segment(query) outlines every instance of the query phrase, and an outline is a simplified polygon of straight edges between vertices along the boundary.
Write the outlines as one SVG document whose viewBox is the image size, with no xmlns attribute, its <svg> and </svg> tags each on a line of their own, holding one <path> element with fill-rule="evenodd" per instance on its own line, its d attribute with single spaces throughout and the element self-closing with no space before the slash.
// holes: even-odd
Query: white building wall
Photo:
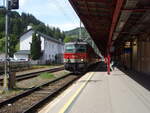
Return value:
<svg viewBox="0 0 150 113">
<path fill-rule="evenodd" d="M 63 56 L 64 50 L 64 45 L 57 43 L 53 41 L 47 39 L 41 36 L 41 48 L 43 52 L 43 55 L 40 60 L 45 61 L 49 60 L 49 61 L 53 62 L 51 61 L 55 61 L 55 56 L 59 54 L 59 55 L 62 54 Z M 32 30 L 28 32 L 23 35 L 20 39 L 20 50 L 30 50 L 30 48 L 32 41 L 32 34 L 35 32 Z M 25 59 L 29 57 L 25 55 L 19 55 L 15 56 L 14 54 L 14 58 L 21 59 Z"/>
<path fill-rule="evenodd" d="M 42 37 L 40 37 L 41 41 L 41 49 L 43 52 L 44 48 L 44 38 Z"/>
<path fill-rule="evenodd" d="M 55 56 L 58 54 L 62 53 L 63 55 L 63 45 L 59 44 L 49 40 L 45 40 L 45 45 L 44 49 L 45 47 L 44 54 L 44 60 L 49 60 L 54 61 L 55 60 Z"/>
<path fill-rule="evenodd" d="M 32 30 L 28 32 L 23 35 L 20 39 L 20 50 L 30 50 L 31 45 L 32 41 L 32 34 L 35 32 Z M 44 39 L 45 38 L 41 37 L 41 50 L 44 50 Z"/>
<path fill-rule="evenodd" d="M 32 37 L 33 31 L 32 30 L 30 31 L 29 32 L 24 34 L 20 39 L 20 50 L 30 50 L 30 46 L 32 42 Z"/>
<path fill-rule="evenodd" d="M 55 46 L 56 46 L 56 43 L 53 43 L 53 42 L 49 40 L 45 40 L 45 49 L 44 53 L 45 57 L 45 60 L 51 60 L 49 59 L 54 60 L 55 60 L 55 55 L 57 52 L 57 50 Z"/>
</svg>

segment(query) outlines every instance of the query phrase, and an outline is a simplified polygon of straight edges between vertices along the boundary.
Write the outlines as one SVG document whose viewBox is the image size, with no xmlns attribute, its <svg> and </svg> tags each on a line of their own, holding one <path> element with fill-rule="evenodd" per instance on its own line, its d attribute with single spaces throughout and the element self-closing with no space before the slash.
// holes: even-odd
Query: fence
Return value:
<svg viewBox="0 0 150 113">
<path fill-rule="evenodd" d="M 30 62 L 26 61 L 23 61 L 19 62 L 10 62 L 10 68 L 11 72 L 21 71 L 22 70 L 29 69 L 31 66 Z M 5 62 L 0 62 L 0 73 L 4 73 L 4 68 Z"/>
</svg>

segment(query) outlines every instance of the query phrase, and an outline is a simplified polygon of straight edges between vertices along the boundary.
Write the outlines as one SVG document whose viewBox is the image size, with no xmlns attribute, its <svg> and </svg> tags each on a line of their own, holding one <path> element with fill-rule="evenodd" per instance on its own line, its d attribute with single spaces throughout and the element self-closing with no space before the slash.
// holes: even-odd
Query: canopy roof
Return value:
<svg viewBox="0 0 150 113">
<path fill-rule="evenodd" d="M 74 9 L 83 23 L 89 33 L 97 46 L 103 55 L 106 54 L 112 45 L 116 47 L 117 47 L 117 45 L 124 41 L 129 40 L 132 34 L 133 35 L 138 35 L 147 32 L 150 28 L 150 0 L 69 0 Z"/>
</svg>

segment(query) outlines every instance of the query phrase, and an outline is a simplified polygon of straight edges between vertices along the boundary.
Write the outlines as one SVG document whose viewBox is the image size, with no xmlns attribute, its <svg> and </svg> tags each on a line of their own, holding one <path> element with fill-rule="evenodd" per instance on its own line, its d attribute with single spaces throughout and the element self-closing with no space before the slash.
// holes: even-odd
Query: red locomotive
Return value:
<svg viewBox="0 0 150 113">
<path fill-rule="evenodd" d="M 98 62 L 98 56 L 94 51 L 92 47 L 87 43 L 82 41 L 75 41 L 77 42 L 73 42 L 67 43 L 65 45 L 64 62 L 65 69 L 75 73 L 78 73 L 85 72 L 89 66 L 97 62 Z"/>
</svg>

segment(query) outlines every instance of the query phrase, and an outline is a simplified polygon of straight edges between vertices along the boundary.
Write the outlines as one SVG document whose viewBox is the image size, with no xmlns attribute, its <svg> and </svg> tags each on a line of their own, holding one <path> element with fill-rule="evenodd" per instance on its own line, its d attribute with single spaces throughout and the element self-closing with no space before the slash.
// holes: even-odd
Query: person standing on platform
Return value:
<svg viewBox="0 0 150 113">
<path fill-rule="evenodd" d="M 110 68 L 112 72 L 114 69 L 114 64 L 113 59 L 110 64 Z"/>
</svg>

